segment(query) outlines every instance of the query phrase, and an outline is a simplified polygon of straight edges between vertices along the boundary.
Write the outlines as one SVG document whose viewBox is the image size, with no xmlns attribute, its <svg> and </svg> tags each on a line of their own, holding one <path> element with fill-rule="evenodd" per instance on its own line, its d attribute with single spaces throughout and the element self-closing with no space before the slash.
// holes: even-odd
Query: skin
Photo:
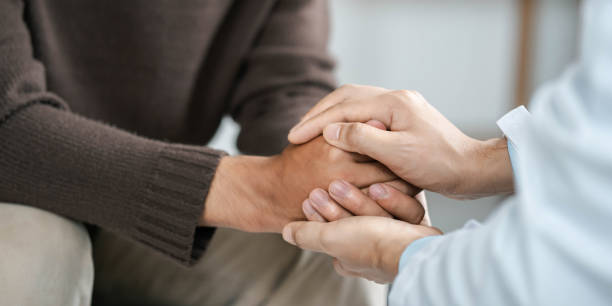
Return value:
<svg viewBox="0 0 612 306">
<path fill-rule="evenodd" d="M 384 164 L 399 177 L 418 187 L 440 193 L 453 198 L 475 198 L 495 194 L 513 192 L 513 178 L 505 139 L 493 139 L 482 141 L 466 136 L 432 106 L 418 92 L 403 90 L 394 91 L 376 87 L 352 85 L 342 87 L 321 100 L 291 131 L 288 137 L 293 144 L 302 143 L 322 133 L 328 143 L 344 150 L 366 155 Z M 388 131 L 378 129 L 364 123 L 371 120 L 378 120 L 388 127 Z"/>
<path fill-rule="evenodd" d="M 426 214 L 426 202 L 423 193 L 397 181 L 392 182 L 375 184 L 366 189 L 361 190 L 348 182 L 343 180 L 334 180 L 328 187 L 329 192 L 320 188 L 313 190 L 302 204 L 302 208 L 307 219 L 313 221 L 333 221 L 352 216 L 377 216 L 389 218 L 394 218 L 414 224 L 428 224 L 429 218 Z"/>
<path fill-rule="evenodd" d="M 356 154 L 346 152 L 327 144 L 323 138 L 319 137 L 301 145 L 290 145 L 279 155 L 270 157 L 240 156 L 226 157 L 222 158 L 218 167 L 205 203 L 205 208 L 199 223 L 204 226 L 227 227 L 252 232 L 280 232 L 283 226 L 291 221 L 305 220 L 301 205 L 312 189 L 326 187 L 335 179 L 340 178 L 360 188 L 376 183 L 392 181 L 397 177 L 381 164 L 370 159 L 366 160 Z"/>
<path fill-rule="evenodd" d="M 308 220 L 313 222 L 292 222 L 283 229 L 283 238 L 288 242 L 302 248 L 325 253 L 334 257 L 334 268 L 340 274 L 346 276 L 362 277 L 381 283 L 391 282 L 398 272 L 399 259 L 405 247 L 417 239 L 428 236 L 441 234 L 440 230 L 432 227 L 426 212 L 426 203 L 423 193 L 406 184 L 398 184 L 397 181 L 372 185 L 363 191 L 343 180 L 334 180 L 328 188 L 329 193 L 321 189 L 315 189 L 303 203 L 303 210 Z M 342 185 L 346 188 L 346 192 L 337 193 L 336 189 Z M 325 199 L 325 208 L 321 208 L 320 197 Z M 408 222 L 421 223 L 415 226 Z M 414 198 L 410 195 L 419 192 Z M 399 220 L 393 219 L 395 215 Z"/>
<path fill-rule="evenodd" d="M 438 229 L 422 225 L 415 225 L 401 221 L 384 217 L 364 216 L 355 216 L 328 223 L 318 222 L 307 222 L 303 221 L 290 223 L 283 229 L 283 238 L 290 243 L 304 249 L 326 253 L 335 258 L 334 267 L 338 273 L 345 276 L 362 277 L 380 283 L 387 283 L 392 281 L 398 273 L 399 258 L 405 247 L 414 241 L 423 237 L 442 234 Z"/>
<path fill-rule="evenodd" d="M 416 187 L 431 190 L 456 198 L 473 198 L 494 194 L 514 192 L 512 172 L 505 139 L 477 140 L 466 136 L 435 109 L 417 92 L 401 90 L 393 91 L 375 87 L 351 85 L 342 87 L 321 100 L 287 136 L 293 144 L 302 143 L 322 133 L 327 143 L 344 150 L 361 154 L 381 162 L 399 177 Z M 418 225 L 390 218 L 390 215 L 404 215 L 406 221 L 417 221 L 419 216 L 414 215 L 415 209 L 405 209 L 414 206 L 414 199 L 403 193 L 394 191 L 390 184 L 375 184 L 368 189 L 369 198 L 346 182 L 341 182 L 346 190 L 351 190 L 338 197 L 334 181 L 328 188 L 329 193 L 316 188 L 303 203 L 303 209 L 310 222 L 292 222 L 283 228 L 283 238 L 288 242 L 302 248 L 325 253 L 335 258 L 334 267 L 342 275 L 363 277 L 381 283 L 392 281 L 396 276 L 401 253 L 411 243 L 423 237 L 442 234 L 439 230 L 430 226 L 428 220 Z M 374 120 L 381 122 L 388 130 L 374 127 L 366 123 Z M 386 192 L 380 192 L 380 186 L 385 187 Z M 360 216 L 363 212 L 375 216 Z"/>
</svg>

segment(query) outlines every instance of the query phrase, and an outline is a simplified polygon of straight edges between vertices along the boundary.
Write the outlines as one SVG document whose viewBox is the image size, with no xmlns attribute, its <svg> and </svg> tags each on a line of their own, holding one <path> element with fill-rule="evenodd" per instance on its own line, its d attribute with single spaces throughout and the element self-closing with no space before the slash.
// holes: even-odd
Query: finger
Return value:
<svg viewBox="0 0 612 306">
<path fill-rule="evenodd" d="M 390 91 L 384 88 L 364 85 L 356 85 L 350 84 L 348 85 L 344 85 L 324 97 L 311 109 L 302 117 L 299 124 L 324 111 L 333 105 L 340 103 L 348 98 L 356 99 L 370 97 Z"/>
<path fill-rule="evenodd" d="M 354 153 L 350 154 L 354 156 L 354 160 L 357 162 L 369 162 L 374 160 L 369 156 L 355 153 Z M 364 124 L 366 124 L 372 126 L 381 130 L 387 130 L 385 125 L 381 122 L 377 120 L 369 120 L 369 121 Z"/>
<path fill-rule="evenodd" d="M 422 189 L 415 186 L 405 181 L 400 179 L 396 179 L 396 180 L 385 182 L 385 184 L 394 188 L 398 190 L 404 194 L 414 197 L 422 191 Z"/>
<path fill-rule="evenodd" d="M 359 163 L 354 165 L 350 171 L 339 177 L 360 188 L 367 187 L 372 184 L 376 183 L 392 181 L 397 179 L 397 176 L 392 172 L 385 166 L 378 162 L 370 162 L 368 163 Z"/>
<path fill-rule="evenodd" d="M 385 126 L 390 127 L 391 123 L 392 113 L 389 108 L 381 103 L 367 103 L 366 101 L 352 100 L 348 100 L 341 103 L 336 104 L 329 107 L 325 111 L 311 117 L 294 127 L 290 132 L 288 136 L 289 141 L 295 144 L 301 144 L 321 134 L 326 126 L 332 123 L 341 122 L 366 122 L 374 119 L 382 122 Z"/>
<path fill-rule="evenodd" d="M 369 187 L 369 196 L 373 199 L 383 208 L 389 213 L 399 219 L 414 224 L 419 224 L 422 220 L 425 213 L 424 207 L 414 198 L 405 194 L 394 188 L 383 183 L 384 184 L 375 184 Z"/>
<path fill-rule="evenodd" d="M 329 223 L 302 221 L 288 223 L 283 229 L 282 236 L 285 241 L 300 248 L 319 252 L 323 252 L 320 237 L 325 226 L 329 225 Z"/>
<path fill-rule="evenodd" d="M 322 217 L 314 208 L 311 203 L 309 199 L 307 199 L 303 202 L 302 207 L 302 209 L 307 219 L 310 221 L 326 222 L 325 218 Z"/>
<path fill-rule="evenodd" d="M 301 118 L 294 128 L 298 126 L 305 121 L 325 110 L 331 106 L 335 104 L 339 103 L 343 101 L 347 98 L 346 92 L 341 88 L 335 90 L 324 97 Z"/>
<path fill-rule="evenodd" d="M 331 183 L 329 187 L 329 192 L 331 197 L 346 210 L 355 215 L 366 216 L 372 216 L 391 217 L 391 215 L 377 204 L 374 200 L 367 196 L 356 187 L 343 180 L 336 180 Z"/>
<path fill-rule="evenodd" d="M 329 144 L 345 151 L 353 152 L 368 156 L 383 163 L 388 160 L 394 152 L 394 147 L 398 144 L 396 132 L 384 131 L 374 127 L 361 123 L 334 123 L 325 128 L 324 133 L 324 138 Z"/>
<path fill-rule="evenodd" d="M 309 201 L 320 216 L 329 221 L 333 221 L 352 216 L 352 214 L 329 198 L 328 193 L 324 190 L 320 188 L 315 188 L 309 195 Z"/>
</svg>

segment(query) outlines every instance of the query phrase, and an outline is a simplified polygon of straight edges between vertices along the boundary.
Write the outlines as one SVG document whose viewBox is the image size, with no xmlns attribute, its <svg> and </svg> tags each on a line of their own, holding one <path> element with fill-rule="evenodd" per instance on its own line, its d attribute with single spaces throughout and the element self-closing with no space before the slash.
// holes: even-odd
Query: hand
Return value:
<svg viewBox="0 0 612 306">
<path fill-rule="evenodd" d="M 318 187 L 327 187 L 332 180 L 340 178 L 362 188 L 376 183 L 394 180 L 396 176 L 378 162 L 364 162 L 357 154 L 349 153 L 329 145 L 320 137 L 302 145 L 290 145 L 279 155 L 271 157 L 240 156 L 223 158 L 218 167 L 207 198 L 201 222 L 202 225 L 234 228 L 245 231 L 258 232 L 279 232 L 286 223 L 304 218 L 300 204 L 310 191 Z"/>
<path fill-rule="evenodd" d="M 363 277 L 381 283 L 391 282 L 397 274 L 400 256 L 405 248 L 414 241 L 423 237 L 442 234 L 437 228 L 420 225 L 414 225 L 390 218 L 366 216 L 342 218 L 337 221 L 327 223 L 317 222 L 293 222 L 285 226 L 283 230 L 283 239 L 301 248 L 325 253 L 335 258 L 334 267 L 340 275 Z"/>
<path fill-rule="evenodd" d="M 356 215 L 361 216 L 378 216 L 390 218 L 394 217 L 413 224 L 418 224 L 424 221 L 428 225 L 429 219 L 426 215 L 426 202 L 423 192 L 399 180 L 391 182 L 375 184 L 366 189 L 361 190 L 346 181 L 336 180 L 329 185 L 329 193 L 320 187 L 312 191 L 309 196 L 301 205 L 307 220 L 320 222 L 333 221 Z"/>
<path fill-rule="evenodd" d="M 299 144 L 322 133 L 328 143 L 342 149 L 370 156 L 384 164 L 401 178 L 419 187 L 457 198 L 471 198 L 500 193 L 508 193 L 513 191 L 512 171 L 505 140 L 501 139 L 481 141 L 468 137 L 459 130 L 433 107 L 417 92 L 401 90 L 393 91 L 354 86 L 342 87 L 319 102 L 290 133 L 288 138 L 293 143 Z M 376 119 L 387 126 L 390 131 L 383 131 L 362 123 Z"/>
</svg>

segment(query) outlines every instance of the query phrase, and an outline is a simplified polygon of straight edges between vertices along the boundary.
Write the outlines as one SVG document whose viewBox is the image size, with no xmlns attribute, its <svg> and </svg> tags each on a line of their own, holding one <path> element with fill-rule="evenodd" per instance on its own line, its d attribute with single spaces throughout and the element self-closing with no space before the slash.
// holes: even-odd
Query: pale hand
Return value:
<svg viewBox="0 0 612 306">
<path fill-rule="evenodd" d="M 335 258 L 334 267 L 339 274 L 347 276 L 362 277 L 380 283 L 387 283 L 392 281 L 398 273 L 399 260 L 404 249 L 412 242 L 423 237 L 442 234 L 437 228 L 421 225 L 414 225 L 401 221 L 383 217 L 363 216 L 355 216 L 328 223 L 299 221 L 288 224 L 283 230 L 283 238 L 288 242 L 304 249 L 325 253 Z"/>
<path fill-rule="evenodd" d="M 292 143 L 302 143 L 322 133 L 328 143 L 341 149 L 366 155 L 381 162 L 401 178 L 416 186 L 444 194 L 456 198 L 472 198 L 501 193 L 509 193 L 513 191 L 512 169 L 510 163 L 505 139 L 496 139 L 481 141 L 468 137 L 458 129 L 425 100 L 418 92 L 404 90 L 394 91 L 374 87 L 353 85 L 342 87 L 321 100 L 287 136 Z M 388 127 L 389 131 L 381 130 L 364 123 L 372 120 L 378 120 Z"/>
</svg>

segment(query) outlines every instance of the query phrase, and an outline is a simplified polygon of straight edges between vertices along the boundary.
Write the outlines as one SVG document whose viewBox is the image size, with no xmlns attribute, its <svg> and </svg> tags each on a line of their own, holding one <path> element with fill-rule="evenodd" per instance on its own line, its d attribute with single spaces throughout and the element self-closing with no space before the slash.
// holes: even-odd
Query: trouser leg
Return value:
<svg viewBox="0 0 612 306">
<path fill-rule="evenodd" d="M 193 268 L 182 267 L 143 246 L 116 237 L 108 233 L 101 233 L 94 246 L 97 274 L 94 299 L 105 300 L 108 304 L 179 305 L 318 305 L 386 305 L 387 287 L 361 279 L 341 277 L 334 272 L 331 258 L 322 254 L 302 251 L 284 242 L 279 234 L 253 234 L 224 229 L 219 229 L 215 235 L 205 255 Z"/>
<path fill-rule="evenodd" d="M 94 274 L 90 238 L 83 225 L 55 214 L 31 207 L 20 205 L 0 203 L 0 305 L 36 306 L 55 305 L 77 306 L 90 305 Z"/>
</svg>

